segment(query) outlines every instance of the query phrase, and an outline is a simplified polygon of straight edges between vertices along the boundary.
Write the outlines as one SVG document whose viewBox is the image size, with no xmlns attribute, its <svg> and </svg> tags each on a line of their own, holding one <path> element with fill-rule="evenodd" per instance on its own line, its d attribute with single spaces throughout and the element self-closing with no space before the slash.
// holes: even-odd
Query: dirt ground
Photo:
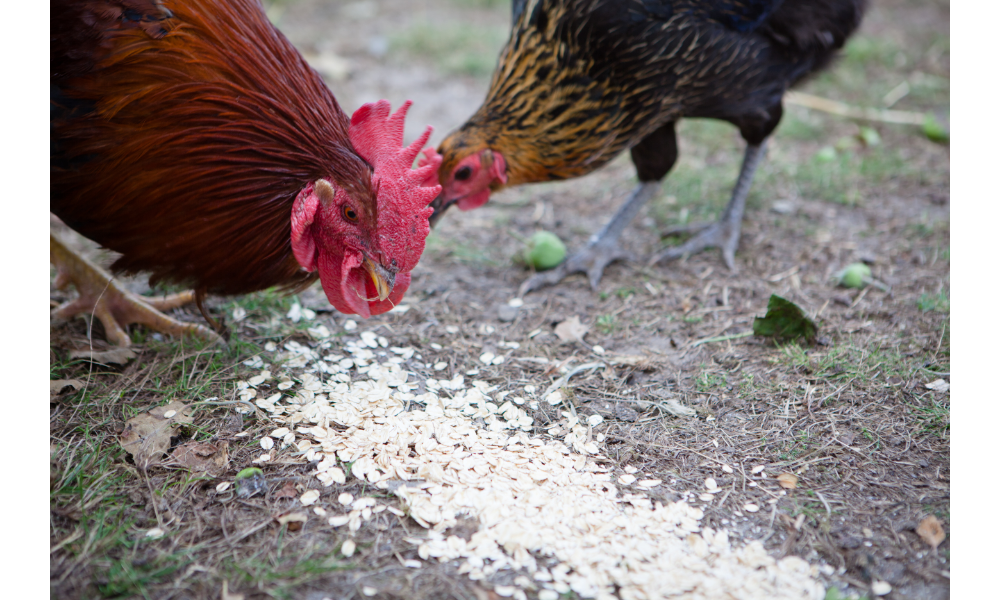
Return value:
<svg viewBox="0 0 1000 600">
<path fill-rule="evenodd" d="M 789 105 L 750 196 L 735 272 L 730 273 L 715 250 L 655 267 L 640 261 L 610 265 L 595 292 L 580 275 L 528 295 L 517 309 L 508 304 L 529 272 L 511 261 L 535 229 L 554 231 L 573 251 L 606 221 L 636 181 L 626 156 L 583 179 L 505 191 L 476 212 L 448 212 L 432 234 L 405 301 L 410 310 L 376 317 L 358 325 L 424 353 L 423 362 L 407 365 L 418 379 L 436 376 L 431 364 L 447 363 L 447 374 L 469 373 L 510 391 L 554 381 L 557 366 L 609 360 L 607 368 L 573 377 L 563 393 L 578 416 L 601 415 L 602 451 L 613 471 L 626 463 L 670 484 L 648 494 L 656 500 L 674 502 L 712 476 L 726 496 L 704 505 L 704 526 L 729 530 L 735 540 L 760 540 L 773 557 L 794 556 L 831 567 L 822 576 L 830 598 L 873 595 L 872 583 L 890 583 L 889 598 L 949 598 L 950 537 L 932 549 L 917 531 L 927 516 L 935 516 L 948 533 L 950 517 L 950 394 L 936 380 L 950 381 L 950 148 L 925 138 L 918 127 L 854 121 Z M 304 325 L 284 317 L 295 301 L 265 292 L 243 298 L 212 298 L 209 309 L 230 319 L 235 339 L 222 351 L 132 330 L 138 357 L 122 367 L 69 358 L 69 351 L 89 345 L 85 320 L 52 324 L 50 378 L 86 380 L 87 388 L 54 395 L 51 406 L 51 597 L 63 597 L 219 598 L 223 583 L 246 598 L 365 598 L 364 587 L 377 580 L 377 598 L 496 598 L 493 581 L 471 581 L 449 562 L 410 572 L 397 566 L 417 553 L 405 539 L 422 531 L 414 521 L 374 521 L 357 532 L 365 551 L 352 560 L 328 558 L 343 544 L 342 530 L 269 525 L 272 515 L 290 510 L 295 500 L 273 498 L 287 482 L 310 488 L 310 466 L 288 453 L 268 466 L 269 495 L 221 504 L 215 486 L 250 464 L 261 451 L 254 440 L 275 427 L 264 413 L 241 415 L 225 404 L 200 411 L 183 440 L 227 441 L 229 461 L 216 479 L 159 467 L 142 472 L 117 442 L 127 419 L 174 399 L 230 399 L 255 368 L 243 363 L 269 342 L 311 341 Z M 476 110 L 509 22 L 508 3 L 488 0 L 367 0 L 349 3 L 293 0 L 269 4 L 270 16 L 325 76 L 346 109 L 380 98 L 415 101 L 407 122 L 408 141 L 431 123 L 434 144 Z M 947 121 L 949 85 L 949 6 L 946 1 L 875 1 L 857 38 L 834 69 L 803 86 L 806 92 L 856 105 L 931 113 Z M 714 218 L 724 206 L 742 154 L 739 135 L 727 124 L 689 121 L 680 126 L 681 159 L 656 199 L 625 235 L 626 247 L 641 258 L 678 239 L 659 235 L 670 226 Z M 816 345 L 781 344 L 746 335 L 773 293 L 797 303 L 821 325 Z M 346 316 L 331 312 L 317 285 L 297 298 L 339 339 L 350 337 Z M 832 274 L 853 262 L 866 262 L 884 287 L 837 288 Z M 583 342 L 561 343 L 553 327 L 574 316 L 589 328 Z M 559 410 L 542 402 L 531 414 L 537 436 L 564 420 Z M 141 536 L 169 515 L 182 533 L 152 544 Z M 354 480 L 323 496 L 317 506 L 334 505 L 337 494 L 361 489 Z M 798 476 L 795 489 L 784 489 L 774 478 L 785 472 Z M 747 486 L 757 465 L 765 465 L 766 482 Z M 482 365 L 486 352 L 507 357 L 500 365 Z M 197 309 L 188 307 L 174 314 L 198 321 Z M 102 348 L 103 330 L 94 324 L 94 345 Z M 677 405 L 693 409 L 691 417 L 671 414 Z M 73 296 L 53 289 L 55 303 Z M 751 502 L 762 508 L 733 515 Z M 103 261 L 107 255 L 76 239 Z M 236 307 L 248 316 L 233 323 Z"/>
</svg>

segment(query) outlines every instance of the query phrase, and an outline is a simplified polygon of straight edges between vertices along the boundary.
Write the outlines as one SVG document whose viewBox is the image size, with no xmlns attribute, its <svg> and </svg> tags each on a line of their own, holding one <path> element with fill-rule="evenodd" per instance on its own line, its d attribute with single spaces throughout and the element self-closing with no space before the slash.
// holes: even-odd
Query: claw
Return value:
<svg viewBox="0 0 1000 600">
<path fill-rule="evenodd" d="M 50 239 L 50 258 L 58 271 L 57 282 L 64 286 L 72 282 L 78 290 L 79 297 L 59 307 L 54 313 L 57 318 L 68 319 L 78 314 L 90 312 L 103 324 L 108 341 L 116 345 L 127 347 L 132 342 L 123 326 L 132 323 L 138 323 L 166 334 L 177 336 L 185 334 L 193 334 L 209 341 L 222 341 L 216 333 L 199 324 L 182 322 L 165 315 L 156 309 L 165 310 L 179 306 L 194 298 L 193 291 L 156 298 L 144 298 L 126 290 L 119 285 L 102 269 L 70 250 L 52 235 Z"/>
</svg>

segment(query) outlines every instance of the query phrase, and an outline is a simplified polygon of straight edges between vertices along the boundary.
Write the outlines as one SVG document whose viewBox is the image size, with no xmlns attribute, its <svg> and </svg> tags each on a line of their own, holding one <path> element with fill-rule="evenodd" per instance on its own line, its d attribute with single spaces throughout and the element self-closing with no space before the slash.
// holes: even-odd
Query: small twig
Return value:
<svg viewBox="0 0 1000 600">
<path fill-rule="evenodd" d="M 731 335 L 701 339 L 693 343 L 690 347 L 694 347 L 706 343 L 711 343 L 749 337 L 755 334 L 751 331 Z"/>
<path fill-rule="evenodd" d="M 841 102 L 795 91 L 788 91 L 785 96 L 785 101 L 789 104 L 796 105 L 848 118 L 880 122 L 922 126 L 928 117 L 926 114 L 914 112 L 851 106 Z"/>
</svg>

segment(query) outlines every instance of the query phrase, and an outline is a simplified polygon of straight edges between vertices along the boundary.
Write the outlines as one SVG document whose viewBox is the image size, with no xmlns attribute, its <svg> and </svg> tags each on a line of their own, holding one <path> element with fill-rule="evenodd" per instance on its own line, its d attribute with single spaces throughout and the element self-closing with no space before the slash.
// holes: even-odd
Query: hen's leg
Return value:
<svg viewBox="0 0 1000 600">
<path fill-rule="evenodd" d="M 742 219 L 744 212 L 746 199 L 756 170 L 765 153 L 766 139 L 758 145 L 748 144 L 739 176 L 733 191 L 731 199 L 722 216 L 719 220 L 706 226 L 697 226 L 700 231 L 682 245 L 665 249 L 650 259 L 650 265 L 664 260 L 670 260 L 695 253 L 711 247 L 721 248 L 726 263 L 730 270 L 735 270 L 735 253 L 738 246 Z"/>
<path fill-rule="evenodd" d="M 596 289 L 606 266 L 615 260 L 630 257 L 618 245 L 618 241 L 626 226 L 632 221 L 643 205 L 659 191 L 661 181 L 675 163 L 678 153 L 674 122 L 668 122 L 651 133 L 631 149 L 631 157 L 635 165 L 640 184 L 600 232 L 591 237 L 586 247 L 576 253 L 554 270 L 534 275 L 521 285 L 520 295 L 543 286 L 557 283 L 571 273 L 586 272 L 592 288 Z"/>
<path fill-rule="evenodd" d="M 50 233 L 50 260 L 57 267 L 56 288 L 63 289 L 70 283 L 74 284 L 79 294 L 78 298 L 59 307 L 55 312 L 56 317 L 67 319 L 81 313 L 90 312 L 102 322 L 108 341 L 119 346 L 129 346 L 131 342 L 123 327 L 129 324 L 139 323 L 159 332 L 175 336 L 193 334 L 209 341 L 222 340 L 216 333 L 199 324 L 182 322 L 167 316 L 160 312 L 182 305 L 194 299 L 194 293 L 189 291 L 158 298 L 141 297 L 124 289 L 104 270 L 68 248 Z"/>
<path fill-rule="evenodd" d="M 545 286 L 556 284 L 570 274 L 580 272 L 586 273 L 592 288 L 596 290 L 603 273 L 604 268 L 613 261 L 630 257 L 618 246 L 618 241 L 623 231 L 646 202 L 660 190 L 660 181 L 643 183 L 636 187 L 626 201 L 600 232 L 591 236 L 586 246 L 577 252 L 557 267 L 551 270 L 533 275 L 522 284 L 519 291 L 520 295 Z"/>
</svg>

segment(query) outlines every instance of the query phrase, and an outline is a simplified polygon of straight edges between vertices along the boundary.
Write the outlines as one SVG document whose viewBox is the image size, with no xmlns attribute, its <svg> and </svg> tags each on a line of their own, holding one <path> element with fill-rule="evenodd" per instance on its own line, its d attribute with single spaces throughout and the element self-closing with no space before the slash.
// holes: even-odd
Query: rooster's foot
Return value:
<svg viewBox="0 0 1000 600">
<path fill-rule="evenodd" d="M 108 341 L 116 345 L 128 347 L 131 341 L 124 327 L 132 323 L 142 324 L 161 333 L 179 337 L 185 334 L 194 334 L 208 341 L 222 341 L 216 333 L 199 324 L 182 322 L 167 316 L 159 311 L 172 309 L 194 300 L 195 294 L 189 291 L 162 297 L 150 298 L 139 296 L 123 288 L 104 270 L 66 247 L 54 236 L 50 234 L 50 259 L 57 269 L 56 288 L 63 289 L 72 282 L 80 296 L 54 310 L 54 316 L 61 319 L 69 319 L 81 313 L 91 313 L 100 320 L 104 327 Z"/>
</svg>

